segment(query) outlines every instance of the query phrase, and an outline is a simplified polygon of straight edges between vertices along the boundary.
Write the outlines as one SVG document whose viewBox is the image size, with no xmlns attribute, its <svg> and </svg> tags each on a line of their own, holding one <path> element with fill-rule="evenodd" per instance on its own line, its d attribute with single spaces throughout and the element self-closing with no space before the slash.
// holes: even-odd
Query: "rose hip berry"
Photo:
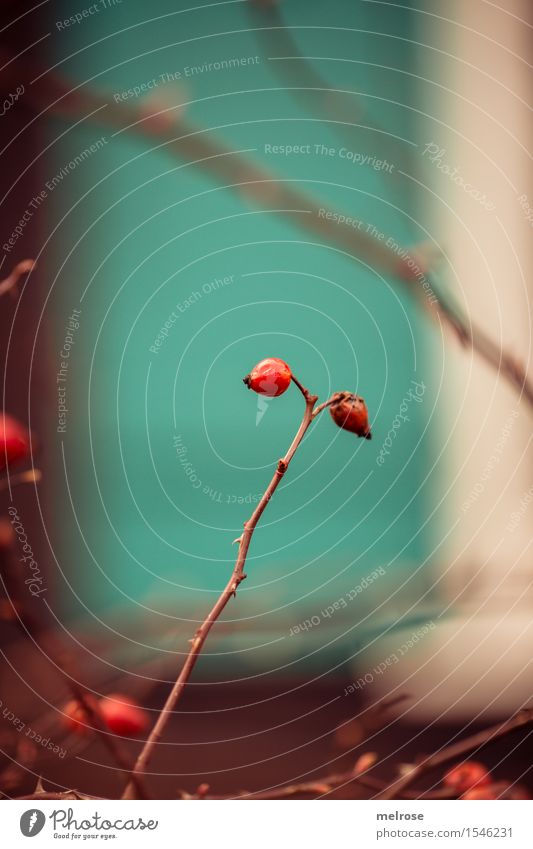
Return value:
<svg viewBox="0 0 533 849">
<path fill-rule="evenodd" d="M 338 394 L 338 400 L 331 404 L 330 409 L 330 414 L 334 421 L 339 427 L 349 431 L 369 440 L 372 439 L 371 429 L 369 424 L 367 407 L 363 398 L 348 392 L 342 392 Z"/>
<path fill-rule="evenodd" d="M 531 797 L 526 789 L 522 785 L 518 784 L 511 785 L 507 782 L 504 781 L 475 787 L 463 794 L 460 798 L 463 800 L 529 800 Z"/>
<path fill-rule="evenodd" d="M 453 789 L 459 796 L 467 792 L 487 785 L 491 783 L 491 779 L 489 773 L 484 765 L 475 761 L 467 761 L 452 768 L 444 777 L 443 782 L 448 788 Z"/>
<path fill-rule="evenodd" d="M 267 358 L 258 363 L 251 371 L 250 373 L 243 378 L 243 382 L 251 389 L 257 393 L 271 397 L 279 396 L 287 390 L 291 382 L 291 369 L 285 362 L 278 358 Z"/>
<path fill-rule="evenodd" d="M 119 694 L 112 694 L 99 700 L 89 694 L 84 697 L 90 706 L 99 714 L 102 722 L 110 731 L 121 736 L 130 737 L 138 735 L 148 728 L 148 719 L 146 713 L 132 698 Z M 92 730 L 93 725 L 87 712 L 80 702 L 76 700 L 71 700 L 63 708 L 63 722 L 67 729 L 82 736 Z"/>
<path fill-rule="evenodd" d="M 119 735 L 128 737 L 135 736 L 140 734 L 148 728 L 148 718 L 146 712 L 132 699 L 119 694 L 113 694 L 100 701 L 99 708 L 104 722 L 108 729 Z"/>
<path fill-rule="evenodd" d="M 10 465 L 21 462 L 29 456 L 29 439 L 27 431 L 17 420 L 6 414 L 0 414 L 0 470 L 4 470 L 8 464 Z"/>
</svg>

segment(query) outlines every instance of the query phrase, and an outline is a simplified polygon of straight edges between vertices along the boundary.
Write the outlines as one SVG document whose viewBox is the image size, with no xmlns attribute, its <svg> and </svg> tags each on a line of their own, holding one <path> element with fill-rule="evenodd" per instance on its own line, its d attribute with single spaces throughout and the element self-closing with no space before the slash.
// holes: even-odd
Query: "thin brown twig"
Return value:
<svg viewBox="0 0 533 849">
<path fill-rule="evenodd" d="M 301 392 L 305 402 L 305 409 L 301 423 L 295 436 L 284 457 L 279 460 L 273 476 L 257 506 L 250 517 L 244 524 L 244 531 L 238 539 L 239 547 L 235 564 L 231 577 L 212 609 L 194 635 L 190 651 L 162 710 L 136 762 L 133 775 L 137 776 L 145 772 L 157 744 L 160 739 L 192 672 L 211 629 L 222 613 L 231 598 L 235 596 L 240 583 L 246 578 L 244 567 L 252 536 L 263 513 L 285 473 L 313 418 L 313 410 L 318 398 L 307 390 L 293 375 L 292 380 Z M 128 799 L 134 798 L 134 788 L 130 784 L 122 797 Z"/>
<path fill-rule="evenodd" d="M 320 414 L 324 409 L 330 406 L 340 400 L 349 393 L 343 392 L 336 392 L 326 401 L 316 407 L 313 413 L 313 418 Z"/>
<path fill-rule="evenodd" d="M 412 770 L 392 782 L 381 792 L 375 797 L 382 800 L 398 798 L 409 787 L 425 774 L 453 760 L 460 759 L 465 755 L 518 729 L 533 725 L 533 708 L 523 710 L 504 722 L 477 733 L 457 743 L 447 747 L 434 754 L 429 756 L 414 764 Z"/>
</svg>

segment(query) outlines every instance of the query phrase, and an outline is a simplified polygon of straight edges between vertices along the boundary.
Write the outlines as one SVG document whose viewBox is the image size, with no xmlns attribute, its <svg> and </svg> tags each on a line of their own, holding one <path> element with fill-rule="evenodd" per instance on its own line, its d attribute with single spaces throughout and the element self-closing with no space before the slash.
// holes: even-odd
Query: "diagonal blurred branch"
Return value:
<svg viewBox="0 0 533 849">
<path fill-rule="evenodd" d="M 402 184 L 402 190 L 412 192 L 414 187 L 407 182 L 402 170 L 414 170 L 414 159 L 405 141 L 392 134 L 371 117 L 360 92 L 335 90 L 310 62 L 310 58 L 302 54 L 291 28 L 285 26 L 279 4 L 250 0 L 247 5 L 251 21 L 257 25 L 255 32 L 272 70 L 290 93 L 311 112 L 330 124 L 333 131 L 349 145 L 359 144 L 363 136 L 371 132 L 373 153 L 381 157 L 391 157 L 396 167 L 391 173 L 391 178 Z M 338 57 L 323 57 L 333 61 L 344 61 Z M 361 60 L 361 64 L 368 68 L 369 63 Z M 358 61 L 349 57 L 349 63 Z M 396 73 L 401 69 L 389 68 Z"/>
<path fill-rule="evenodd" d="M 410 151 L 394 136 L 365 114 L 365 108 L 358 93 L 337 92 L 331 89 L 329 84 L 315 69 L 307 57 L 303 55 L 290 29 L 285 26 L 278 2 L 267 0 L 249 0 L 247 5 L 252 21 L 266 25 L 257 28 L 257 35 L 264 48 L 265 56 L 271 60 L 274 71 L 290 92 L 297 94 L 299 103 L 304 103 L 313 112 L 325 120 L 333 123 L 334 130 L 350 144 L 355 144 L 359 139 L 361 129 L 374 131 L 372 145 L 379 155 L 392 157 L 398 166 L 392 174 L 404 181 L 402 171 L 409 170 L 412 174 L 416 169 Z M 496 344 L 485 332 L 475 326 L 462 315 L 458 307 L 445 304 L 441 295 L 438 311 L 444 322 L 456 335 L 463 346 L 472 348 L 494 369 L 498 371 L 525 396 L 528 403 L 533 404 L 533 387 L 521 362 Z"/>
<path fill-rule="evenodd" d="M 354 226 L 354 218 L 325 207 L 311 195 L 292 187 L 297 181 L 278 179 L 276 175 L 257 165 L 240 152 L 236 152 L 213 136 L 210 131 L 188 123 L 183 116 L 183 104 L 159 109 L 144 102 L 137 105 L 109 100 L 105 95 L 73 84 L 54 73 L 21 60 L 4 49 L 0 49 L 0 62 L 9 83 L 24 83 L 26 90 L 25 100 L 41 116 L 56 116 L 69 121 L 86 119 L 115 130 L 115 135 L 124 132 L 136 134 L 152 143 L 156 141 L 168 152 L 211 176 L 227 188 L 241 192 L 245 191 L 256 205 L 271 209 L 298 227 L 324 240 L 349 256 L 375 269 L 378 274 L 390 275 L 407 288 L 430 317 L 477 354 L 516 389 L 533 408 L 533 383 L 524 365 L 504 349 L 447 298 L 429 284 L 429 275 L 434 271 L 435 261 L 426 245 L 398 250 L 388 246 L 383 233 L 375 235 L 373 224 Z"/>
</svg>

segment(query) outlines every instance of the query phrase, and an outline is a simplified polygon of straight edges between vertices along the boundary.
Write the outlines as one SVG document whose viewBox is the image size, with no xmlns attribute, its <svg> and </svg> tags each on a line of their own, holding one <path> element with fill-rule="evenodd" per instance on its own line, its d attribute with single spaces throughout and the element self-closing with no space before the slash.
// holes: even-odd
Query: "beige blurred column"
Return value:
<svg viewBox="0 0 533 849">
<path fill-rule="evenodd" d="M 533 103 L 533 74 L 527 64 L 531 57 L 533 34 L 529 26 L 530 4 L 522 0 L 510 0 L 502 10 L 482 0 L 456 1 L 445 12 L 458 22 L 451 50 L 460 61 L 449 61 L 449 86 L 456 94 L 447 96 L 445 119 L 450 125 L 446 143 L 451 164 L 458 164 L 465 180 L 485 194 L 495 208 L 493 212 L 466 196 L 461 203 L 461 189 L 453 190 L 452 211 L 436 217 L 435 232 L 443 232 L 457 278 L 451 277 L 451 285 L 460 287 L 469 314 L 516 356 L 530 362 L 533 230 L 518 199 L 525 194 L 533 208 L 531 145 L 533 124 L 529 105 Z M 533 577 L 532 527 L 533 508 L 513 517 L 533 483 L 531 443 L 533 416 L 503 379 L 472 355 L 456 352 L 448 358 L 449 374 L 444 390 L 452 427 L 456 423 L 453 472 L 461 475 L 452 490 L 451 522 L 459 515 L 460 523 L 447 550 L 451 562 L 456 561 L 446 585 L 453 597 L 475 573 L 482 569 L 463 598 L 476 608 L 485 597 L 497 616 L 524 593 L 520 605 L 533 612 L 533 593 L 525 590 Z M 463 408 L 456 420 L 458 400 Z"/>
<path fill-rule="evenodd" d="M 445 473 L 432 488 L 437 499 L 446 492 L 447 516 L 440 529 L 441 537 L 455 524 L 452 534 L 435 557 L 438 603 L 441 610 L 451 603 L 447 616 L 377 680 L 370 695 L 401 690 L 414 694 L 413 719 L 442 717 L 442 721 L 507 715 L 533 698 L 533 532 L 533 414 L 504 380 L 469 351 L 464 351 L 448 337 L 443 349 L 444 369 L 436 452 L 449 436 Z M 526 220 L 525 203 L 533 207 L 532 129 L 533 74 L 527 63 L 533 54 L 532 10 L 527 0 L 507 0 L 504 10 L 484 0 L 456 0 L 431 6 L 454 24 L 432 15 L 420 16 L 422 41 L 445 52 L 425 51 L 428 65 L 420 73 L 450 88 L 449 92 L 434 90 L 424 108 L 436 121 L 424 121 L 424 132 L 431 135 L 420 146 L 431 143 L 446 151 L 432 162 L 425 156 L 424 178 L 439 198 L 427 215 L 433 233 L 444 243 L 450 262 L 449 283 L 476 322 L 531 367 L 531 326 L 533 225 Z M 380 641 L 372 654 L 372 663 L 391 655 L 413 629 Z M 461 188 L 452 180 L 455 167 L 469 187 Z"/>
</svg>

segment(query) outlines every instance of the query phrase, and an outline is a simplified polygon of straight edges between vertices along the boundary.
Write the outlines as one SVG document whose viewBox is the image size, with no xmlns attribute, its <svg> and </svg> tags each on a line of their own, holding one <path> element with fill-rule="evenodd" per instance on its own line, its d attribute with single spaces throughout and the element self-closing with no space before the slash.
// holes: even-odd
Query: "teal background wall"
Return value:
<svg viewBox="0 0 533 849">
<path fill-rule="evenodd" d="M 54 216 L 64 219 L 49 242 L 56 276 L 50 301 L 60 341 L 71 309 L 82 309 L 68 376 L 69 421 L 65 434 L 50 434 L 58 470 L 55 550 L 65 579 L 57 582 L 66 608 L 78 615 L 85 609 L 97 627 L 109 633 L 121 608 L 140 644 L 161 647 L 174 627 L 188 634 L 226 581 L 236 554 L 231 545 L 299 424 L 303 402 L 295 389 L 268 403 L 257 424 L 258 398 L 244 388 L 240 378 L 261 358 L 272 354 L 288 361 L 302 382 L 325 399 L 333 390 L 350 389 L 366 397 L 373 423 L 374 441 L 357 440 L 335 428 L 327 413 L 313 425 L 254 537 L 245 582 L 212 648 L 211 663 L 223 658 L 233 671 L 246 667 L 301 671 L 302 664 L 341 663 L 362 645 L 375 624 L 392 615 L 387 596 L 404 579 L 423 592 L 432 544 L 427 470 L 431 460 L 431 440 L 426 428 L 433 404 L 429 342 L 418 310 L 396 284 L 253 202 L 245 193 L 223 188 L 205 174 L 134 135 L 118 134 L 88 119 L 66 133 L 67 123 L 50 123 L 51 155 L 57 171 L 102 135 L 107 142 L 67 176 L 53 192 Z M 321 199 L 324 206 L 363 219 L 406 246 L 424 238 L 409 189 L 395 174 L 313 152 L 314 143 L 387 158 L 396 165 L 417 140 L 416 52 L 410 10 L 361 2 L 289 2 L 281 11 L 303 55 L 354 59 L 358 62 L 310 60 L 332 89 L 356 91 L 349 140 L 282 84 L 257 37 L 244 3 L 201 4 L 190 12 L 184 2 L 127 0 L 51 36 L 50 55 L 67 76 L 104 92 L 112 104 L 113 94 L 168 73 L 233 57 L 260 56 L 259 63 L 207 73 L 157 87 L 154 95 L 166 106 L 186 101 L 185 118 L 280 176 Z M 388 573 L 351 606 L 310 633 L 305 644 L 287 636 L 290 628 L 340 598 L 379 565 Z M 413 379 L 426 383 L 423 404 L 413 404 L 383 467 L 375 460 Z M 311 154 L 285 156 L 265 153 L 265 145 L 311 145 Z M 179 316 L 156 354 L 149 349 L 173 311 Z M 75 14 L 71 2 L 56 6 L 57 19 Z M 396 137 L 391 144 L 375 124 Z"/>
</svg>

